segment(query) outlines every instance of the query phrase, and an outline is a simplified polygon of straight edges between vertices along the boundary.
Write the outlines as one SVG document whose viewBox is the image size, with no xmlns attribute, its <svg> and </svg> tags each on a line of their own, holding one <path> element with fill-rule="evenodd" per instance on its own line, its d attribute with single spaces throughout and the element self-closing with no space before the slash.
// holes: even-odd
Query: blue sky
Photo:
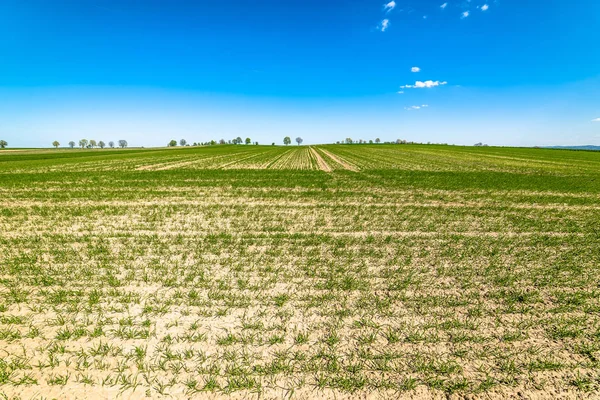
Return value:
<svg viewBox="0 0 600 400">
<path fill-rule="evenodd" d="M 398 138 L 417 141 L 468 144 L 482 141 L 494 145 L 551 145 L 600 144 L 600 103 L 600 1 L 580 0 L 570 3 L 554 0 L 393 0 L 323 0 L 284 1 L 258 0 L 159 1 L 151 0 L 91 1 L 1 0 L 0 5 L 0 135 L 11 147 L 48 146 L 55 139 L 64 144 L 84 138 L 108 141 L 126 138 L 133 146 L 161 146 L 172 138 L 193 141 L 250 136 L 261 143 L 281 142 L 284 136 L 302 136 L 306 143 L 332 142 L 346 138 L 394 140 Z"/>
</svg>

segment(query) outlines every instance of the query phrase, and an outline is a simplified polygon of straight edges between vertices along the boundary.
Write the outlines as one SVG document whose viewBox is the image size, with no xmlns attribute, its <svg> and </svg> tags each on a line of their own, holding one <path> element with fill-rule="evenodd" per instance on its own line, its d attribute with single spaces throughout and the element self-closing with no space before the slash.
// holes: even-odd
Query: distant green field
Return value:
<svg viewBox="0 0 600 400">
<path fill-rule="evenodd" d="M 246 146 L 240 145 L 165 149 L 0 151 L 0 393 L 7 398 L 158 398 L 220 397 L 259 398 L 443 398 L 470 395 L 488 398 L 598 398 L 600 394 L 600 153 L 544 149 L 403 145 Z"/>
</svg>

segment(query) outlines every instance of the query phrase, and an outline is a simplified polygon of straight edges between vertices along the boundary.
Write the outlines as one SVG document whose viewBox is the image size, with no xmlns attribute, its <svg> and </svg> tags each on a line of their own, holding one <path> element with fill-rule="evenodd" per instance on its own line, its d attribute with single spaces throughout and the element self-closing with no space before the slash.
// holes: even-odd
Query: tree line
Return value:
<svg viewBox="0 0 600 400">
<path fill-rule="evenodd" d="M 378 137 L 374 140 L 365 140 L 361 139 L 357 140 L 353 140 L 352 138 L 347 138 L 344 140 L 335 142 L 335 144 L 378 144 L 382 143 L 380 139 Z M 403 140 L 405 139 L 397 139 L 394 141 L 390 141 L 382 142 L 385 144 L 425 144 L 425 143 Z M 426 144 L 431 144 L 431 142 L 427 142 Z M 447 143 L 440 143 L 445 145 Z"/>
<path fill-rule="evenodd" d="M 233 144 L 240 144 L 244 143 L 241 137 L 238 137 L 228 141 L 224 139 L 220 139 L 219 141 L 211 140 L 207 142 L 194 142 L 193 144 L 189 144 L 185 139 L 181 139 L 178 143 L 176 140 L 171 140 L 167 145 L 167 147 L 188 146 L 202 146 L 215 145 L 220 144 L 218 145 Z M 248 145 L 253 143 L 250 138 L 246 138 L 245 142 Z M 254 145 L 258 145 L 258 142 L 254 142 Z"/>
<path fill-rule="evenodd" d="M 232 144 L 236 145 L 244 143 L 247 145 L 253 144 L 256 145 L 260 144 L 256 141 L 254 143 L 250 137 L 246 138 L 245 141 L 240 137 L 237 137 L 233 139 L 227 141 L 224 139 L 220 139 L 218 143 L 214 140 L 207 142 L 195 142 L 190 146 L 197 146 L 218 145 Z M 183 147 L 191 145 L 184 138 L 178 141 L 174 139 L 168 142 L 167 147 L 177 147 L 178 145 Z M 287 135 L 283 140 L 283 144 L 287 145 L 291 144 L 291 138 Z M 303 143 L 303 139 L 301 137 L 297 137 L 295 140 L 297 143 L 299 145 Z M 271 145 L 275 145 L 274 141 Z"/>
<path fill-rule="evenodd" d="M 351 138 L 347 138 L 343 141 L 337 141 L 336 144 L 368 144 L 366 143 L 371 144 L 375 143 L 377 144 L 381 143 L 381 139 L 377 138 L 373 141 L 374 140 L 366 140 L 360 139 L 356 141 Z M 395 142 L 399 143 L 400 139 L 399 139 Z M 392 142 L 385 142 L 388 143 L 394 143 Z"/>
<path fill-rule="evenodd" d="M 108 146 L 110 148 L 115 148 L 115 141 L 109 141 L 108 144 L 101 140 L 97 142 L 94 140 L 81 139 L 78 143 L 78 147 L 91 149 L 98 147 L 102 149 Z M 128 146 L 128 142 L 125 140 L 119 140 L 116 145 L 121 148 L 125 148 Z M 70 148 L 75 148 L 77 143 L 71 140 L 68 144 Z M 55 141 L 51 144 L 57 149 L 60 145 L 59 141 Z"/>
<path fill-rule="evenodd" d="M 357 140 L 353 140 L 352 138 L 347 138 L 344 140 L 335 142 L 335 144 L 374 144 L 372 143 L 378 144 L 382 143 L 378 137 L 374 140 L 365 140 L 361 139 Z M 433 144 L 442 145 L 448 145 L 448 143 L 436 143 L 426 142 L 428 143 L 421 142 L 409 141 L 402 139 L 397 139 L 394 141 L 387 141 L 382 144 L 425 144 L 429 145 Z M 482 144 L 476 144 L 473 146 L 486 146 L 488 145 Z"/>
</svg>

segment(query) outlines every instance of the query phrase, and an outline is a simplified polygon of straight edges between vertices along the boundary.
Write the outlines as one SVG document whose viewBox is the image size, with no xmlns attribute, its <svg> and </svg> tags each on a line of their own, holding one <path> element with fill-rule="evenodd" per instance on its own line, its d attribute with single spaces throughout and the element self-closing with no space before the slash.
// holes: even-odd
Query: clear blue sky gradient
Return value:
<svg viewBox="0 0 600 400">
<path fill-rule="evenodd" d="M 64 144 L 84 138 L 108 141 L 126 138 L 134 146 L 160 146 L 172 139 L 186 138 L 189 142 L 249 136 L 262 143 L 281 142 L 283 136 L 302 136 L 306 143 L 327 143 L 350 137 L 357 139 L 407 140 L 471 144 L 481 141 L 498 145 L 553 145 L 600 144 L 600 102 L 600 2 L 593 0 L 564 1 L 512 0 L 448 0 L 445 8 L 440 7 L 446 0 L 395 0 L 395 7 L 384 8 L 385 1 L 368 0 L 292 1 L 251 0 L 167 1 L 91 1 L 3 0 L 0 4 L 0 135 L 11 147 L 48 146 L 55 139 Z M 400 87 L 430 80 L 448 83 L 430 88 L 407 88 L 399 95 Z M 382 20 L 390 20 L 383 32 Z"/>
</svg>

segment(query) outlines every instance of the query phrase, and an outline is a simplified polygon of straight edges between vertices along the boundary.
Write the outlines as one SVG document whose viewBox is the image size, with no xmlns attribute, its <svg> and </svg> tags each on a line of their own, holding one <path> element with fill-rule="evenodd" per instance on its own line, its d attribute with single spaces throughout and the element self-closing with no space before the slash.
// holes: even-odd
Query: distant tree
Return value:
<svg viewBox="0 0 600 400">
<path fill-rule="evenodd" d="M 177 141 L 175 140 L 171 140 L 168 144 L 169 147 L 176 147 L 177 145 Z"/>
<path fill-rule="evenodd" d="M 284 144 L 287 145 L 291 144 L 291 138 L 288 136 L 286 136 L 283 141 Z"/>
<path fill-rule="evenodd" d="M 373 140 L 369 140 L 369 144 L 373 144 Z"/>
<path fill-rule="evenodd" d="M 258 145 L 259 145 L 258 141 L 257 141 L 253 144 Z"/>
<path fill-rule="evenodd" d="M 8 145 L 8 143 L 4 140 L 0 140 L 0 148 L 3 149 L 7 147 Z"/>
<path fill-rule="evenodd" d="M 99 140 L 98 145 L 101 149 L 104 149 L 106 145 L 105 142 L 101 141 L 100 142 Z"/>
<path fill-rule="evenodd" d="M 295 140 L 299 146 L 303 141 L 303 139 L 301 137 L 297 137 Z"/>
<path fill-rule="evenodd" d="M 359 144 L 362 144 L 363 142 L 363 140 L 361 139 L 359 139 Z"/>
<path fill-rule="evenodd" d="M 236 141 L 235 145 L 236 144 L 242 144 L 243 142 L 242 138 L 240 137 L 238 137 L 235 139 Z"/>
<path fill-rule="evenodd" d="M 213 146 L 217 144 L 218 143 L 214 140 L 211 140 L 210 143 L 211 146 Z"/>
<path fill-rule="evenodd" d="M 345 140 L 346 144 L 352 144 L 353 142 L 352 138 L 346 138 Z"/>
<path fill-rule="evenodd" d="M 181 146 L 186 146 L 187 142 L 185 139 L 181 139 L 179 143 Z"/>
<path fill-rule="evenodd" d="M 55 148 L 59 148 L 57 147 L 61 145 L 60 144 L 59 142 L 55 140 L 52 144 Z"/>
<path fill-rule="evenodd" d="M 119 140 L 118 142 L 120 147 L 122 148 L 126 148 L 128 145 L 127 141 L 125 140 Z"/>
<path fill-rule="evenodd" d="M 250 138 L 246 138 L 245 141 L 246 145 L 252 144 L 250 143 L 252 142 Z"/>
<path fill-rule="evenodd" d="M 380 139 L 378 138 L 377 138 L 374 140 L 376 141 L 374 142 L 379 144 L 380 143 Z"/>
<path fill-rule="evenodd" d="M 110 148 L 114 148 L 115 144 L 113 141 L 109 141 L 108 145 L 109 145 Z"/>
<path fill-rule="evenodd" d="M 479 147 L 483 146 L 483 143 L 479 142 L 479 143 L 474 144 L 474 146 Z"/>
<path fill-rule="evenodd" d="M 70 141 L 69 143 L 69 147 L 72 148 L 74 148 L 76 144 L 74 141 Z"/>
<path fill-rule="evenodd" d="M 223 145 L 227 143 L 226 142 L 224 139 L 220 139 L 219 142 L 219 144 Z"/>
<path fill-rule="evenodd" d="M 82 139 L 79 141 L 79 145 L 82 149 L 88 146 L 88 140 L 84 139 Z"/>
<path fill-rule="evenodd" d="M 272 142 L 272 146 L 275 146 L 275 142 Z"/>
<path fill-rule="evenodd" d="M 232 144 L 232 140 L 230 140 L 229 139 L 228 144 Z M 234 142 L 234 144 L 235 144 L 235 143 Z"/>
<path fill-rule="evenodd" d="M 94 140 L 90 140 L 89 143 L 89 145 L 92 147 L 90 148 L 94 148 L 97 144 L 98 143 Z"/>
</svg>

